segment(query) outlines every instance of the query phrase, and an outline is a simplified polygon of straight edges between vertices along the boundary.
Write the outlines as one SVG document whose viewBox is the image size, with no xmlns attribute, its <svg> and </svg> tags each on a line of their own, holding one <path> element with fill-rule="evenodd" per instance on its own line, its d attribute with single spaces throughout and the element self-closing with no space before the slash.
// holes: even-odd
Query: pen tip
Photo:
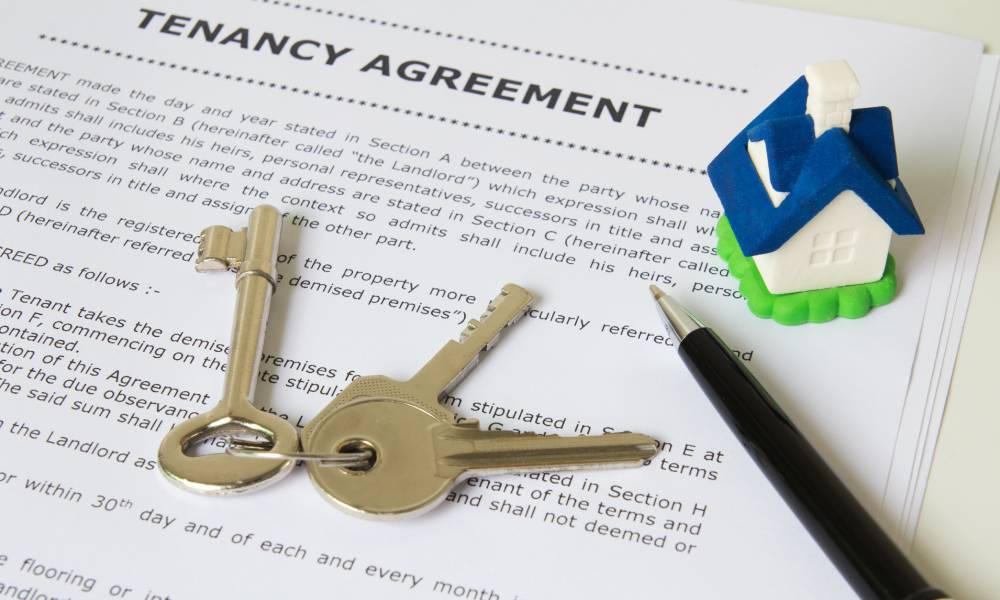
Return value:
<svg viewBox="0 0 1000 600">
<path fill-rule="evenodd" d="M 659 312 L 668 330 L 680 343 L 689 333 L 704 326 L 695 318 L 678 302 L 655 285 L 650 285 L 650 290 L 659 308 Z"/>
</svg>

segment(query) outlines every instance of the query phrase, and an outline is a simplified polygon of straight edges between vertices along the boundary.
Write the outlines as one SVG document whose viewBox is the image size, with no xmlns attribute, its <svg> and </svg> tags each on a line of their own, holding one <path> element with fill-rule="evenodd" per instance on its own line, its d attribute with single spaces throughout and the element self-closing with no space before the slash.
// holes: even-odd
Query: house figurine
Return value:
<svg viewBox="0 0 1000 600">
<path fill-rule="evenodd" d="M 741 288 L 755 313 L 789 324 L 824 321 L 837 316 L 859 317 L 873 306 L 889 302 L 895 294 L 894 263 L 888 253 L 892 232 L 903 236 L 925 232 L 911 200 L 898 175 L 891 115 L 887 107 L 852 109 L 861 87 L 853 71 L 844 60 L 817 62 L 742 130 L 709 165 L 708 174 L 726 213 L 717 228 L 720 236 L 719 252 L 730 264 L 730 271 L 742 280 Z M 802 294 L 832 288 L 847 290 L 842 294 Z"/>
</svg>

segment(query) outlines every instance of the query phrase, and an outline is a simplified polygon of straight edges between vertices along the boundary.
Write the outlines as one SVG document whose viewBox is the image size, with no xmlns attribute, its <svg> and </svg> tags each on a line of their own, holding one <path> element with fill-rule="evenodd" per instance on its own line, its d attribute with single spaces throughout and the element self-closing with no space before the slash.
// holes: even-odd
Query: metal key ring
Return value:
<svg viewBox="0 0 1000 600">
<path fill-rule="evenodd" d="M 369 466 L 375 454 L 370 450 L 362 450 L 355 452 L 343 452 L 332 454 L 327 454 L 300 452 L 279 452 L 270 450 L 270 445 L 244 440 L 237 440 L 230 437 L 226 439 L 226 453 L 232 456 L 243 458 L 298 460 L 309 462 L 318 462 L 320 466 L 327 467 L 354 468 L 361 468 Z"/>
</svg>

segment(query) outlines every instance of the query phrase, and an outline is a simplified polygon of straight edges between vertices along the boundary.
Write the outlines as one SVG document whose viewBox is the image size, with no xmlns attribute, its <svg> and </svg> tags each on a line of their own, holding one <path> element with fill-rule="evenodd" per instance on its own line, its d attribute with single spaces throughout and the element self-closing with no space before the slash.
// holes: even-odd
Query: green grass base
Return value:
<svg viewBox="0 0 1000 600">
<path fill-rule="evenodd" d="M 770 318 L 783 325 L 795 325 L 827 322 L 839 317 L 854 319 L 867 315 L 872 308 L 884 305 L 892 301 L 896 293 L 895 263 L 892 256 L 888 255 L 882 279 L 869 283 L 783 294 L 773 294 L 767 288 L 753 260 L 742 253 L 727 218 L 723 214 L 716 227 L 718 255 L 728 264 L 731 275 L 740 281 L 739 290 L 746 299 L 751 313 L 762 318 Z"/>
</svg>

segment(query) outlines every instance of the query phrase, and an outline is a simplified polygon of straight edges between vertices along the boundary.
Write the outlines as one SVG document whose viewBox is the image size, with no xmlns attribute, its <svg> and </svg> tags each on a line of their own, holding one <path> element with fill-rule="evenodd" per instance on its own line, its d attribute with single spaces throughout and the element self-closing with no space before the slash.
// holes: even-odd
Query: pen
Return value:
<svg viewBox="0 0 1000 600">
<path fill-rule="evenodd" d="M 794 425 L 762 386 L 715 332 L 701 323 L 676 301 L 654 285 L 650 287 L 665 323 L 677 340 L 680 356 L 716 409 L 778 492 L 858 595 L 865 600 L 937 600 L 947 598 L 945 593 L 929 585 Z"/>
</svg>

